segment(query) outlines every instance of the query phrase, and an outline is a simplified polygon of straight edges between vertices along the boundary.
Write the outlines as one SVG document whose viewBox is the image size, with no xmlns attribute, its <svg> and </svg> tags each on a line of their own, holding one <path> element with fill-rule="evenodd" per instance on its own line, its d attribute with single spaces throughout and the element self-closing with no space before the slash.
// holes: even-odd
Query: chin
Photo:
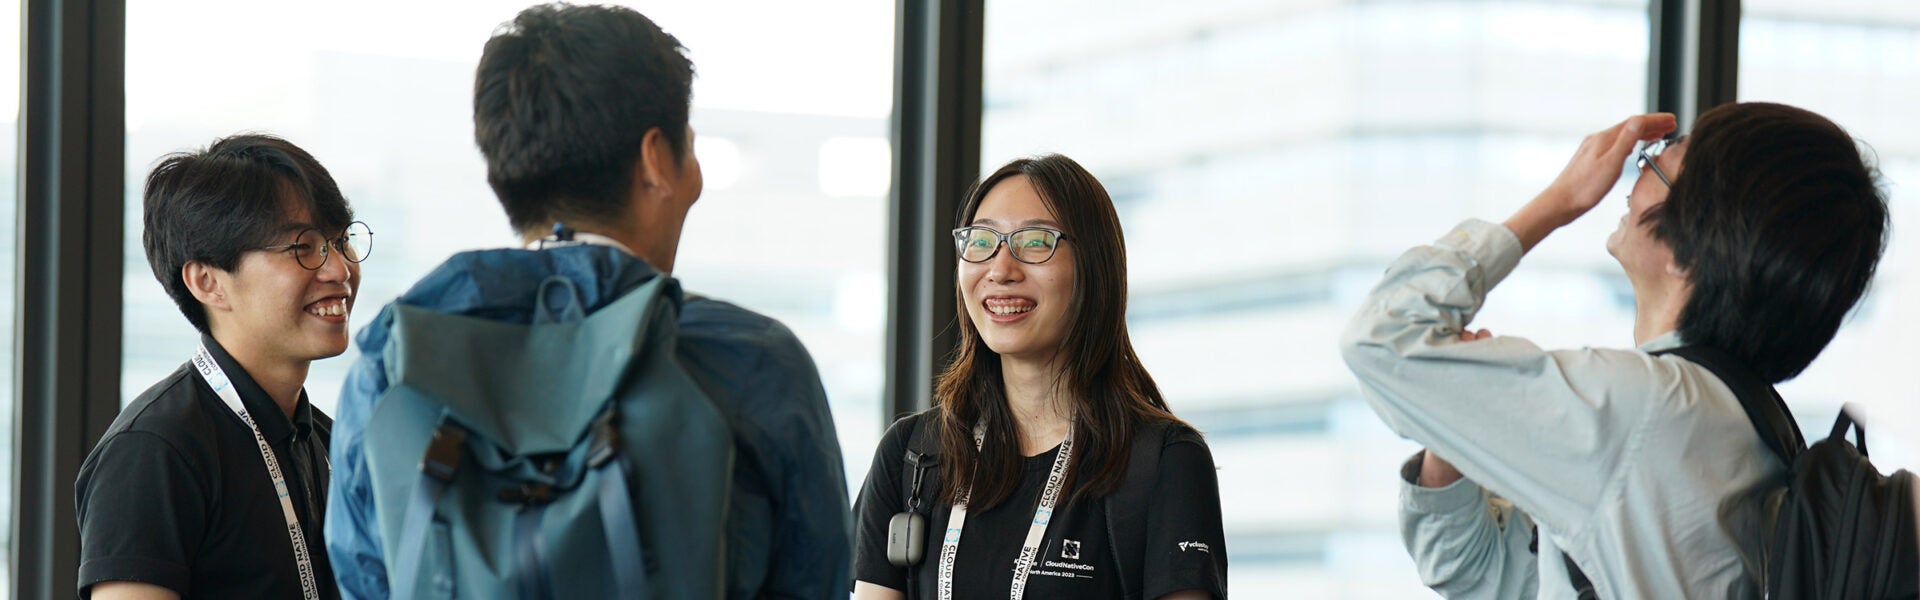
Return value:
<svg viewBox="0 0 1920 600">
<path fill-rule="evenodd" d="M 310 350 L 307 354 L 310 360 L 317 360 L 336 357 L 344 353 L 347 349 L 349 344 L 345 338 L 337 340 L 330 340 L 311 346 Z"/>
</svg>

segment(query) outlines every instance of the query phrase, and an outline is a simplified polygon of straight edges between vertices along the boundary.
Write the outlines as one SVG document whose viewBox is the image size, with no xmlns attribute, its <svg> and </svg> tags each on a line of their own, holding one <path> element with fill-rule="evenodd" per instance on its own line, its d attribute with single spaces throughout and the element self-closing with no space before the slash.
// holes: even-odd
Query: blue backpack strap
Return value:
<svg viewBox="0 0 1920 600">
<path fill-rule="evenodd" d="M 543 600 L 552 598 L 552 588 L 545 558 L 549 553 L 545 547 L 544 537 L 540 533 L 540 526 L 546 512 L 546 505 L 539 503 L 528 503 L 515 513 L 513 520 L 514 554 L 514 580 L 519 583 L 518 598 L 532 600 Z"/>
<path fill-rule="evenodd" d="M 421 474 L 405 511 L 396 560 L 396 567 L 391 573 L 390 592 L 397 596 L 409 596 L 416 593 L 421 559 L 425 553 L 424 543 L 433 521 L 436 505 L 458 470 L 466 438 L 466 430 L 443 416 L 420 463 Z"/>
<path fill-rule="evenodd" d="M 616 409 L 610 408 L 596 420 L 592 429 L 593 441 L 588 460 L 589 468 L 604 468 L 598 495 L 601 518 L 614 578 L 618 589 L 645 595 L 649 589 L 645 558 L 639 538 L 633 505 L 628 487 L 628 469 L 619 451 L 620 441 L 616 424 L 617 414 Z"/>
</svg>

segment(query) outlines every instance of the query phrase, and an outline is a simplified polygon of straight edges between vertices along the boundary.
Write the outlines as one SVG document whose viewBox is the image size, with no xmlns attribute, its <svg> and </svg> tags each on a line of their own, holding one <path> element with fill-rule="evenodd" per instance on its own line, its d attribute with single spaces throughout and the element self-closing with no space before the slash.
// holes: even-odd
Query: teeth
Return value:
<svg viewBox="0 0 1920 600">
<path fill-rule="evenodd" d="M 319 316 L 341 316 L 346 314 L 346 309 L 344 301 L 338 300 L 327 302 L 323 304 L 309 308 L 307 312 Z"/>
<path fill-rule="evenodd" d="M 994 314 L 1001 315 L 1017 314 L 1031 311 L 1035 308 L 1035 304 L 1026 301 L 1014 300 L 991 300 L 984 303 L 985 307 Z"/>
</svg>

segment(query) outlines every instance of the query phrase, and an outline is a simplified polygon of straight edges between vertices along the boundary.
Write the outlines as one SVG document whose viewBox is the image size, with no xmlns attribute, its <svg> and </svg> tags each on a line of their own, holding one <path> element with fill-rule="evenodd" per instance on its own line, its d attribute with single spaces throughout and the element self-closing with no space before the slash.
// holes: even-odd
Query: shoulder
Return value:
<svg viewBox="0 0 1920 600">
<path fill-rule="evenodd" d="M 682 335 L 696 341 L 733 345 L 742 349 L 762 352 L 801 349 L 801 343 L 787 326 L 773 318 L 719 299 L 689 294 L 681 309 L 679 327 Z"/>
<path fill-rule="evenodd" d="M 1207 447 L 1204 436 L 1197 430 L 1182 421 L 1163 419 L 1150 419 L 1136 426 L 1134 434 L 1136 451 L 1152 448 L 1164 449 L 1179 444 L 1192 444 L 1203 448 Z"/>
<path fill-rule="evenodd" d="M 939 451 L 938 436 L 941 408 L 935 407 L 901 417 L 888 427 L 882 437 L 881 450 L 897 456 L 910 448 L 922 454 L 935 454 Z"/>
<path fill-rule="evenodd" d="M 1708 368 L 1678 354 L 1638 349 L 1588 349 L 1550 351 L 1554 366 L 1562 372 L 1557 376 L 1582 397 L 1605 398 L 1618 409 L 1634 409 L 1645 413 L 1683 420 L 1695 419 L 1747 421 L 1732 388 Z"/>
<path fill-rule="evenodd" d="M 80 488 L 88 487 L 95 472 L 126 473 L 128 468 L 143 471 L 158 468 L 171 474 L 146 473 L 164 478 L 172 478 L 179 470 L 192 471 L 194 479 L 201 480 L 211 474 L 217 462 L 220 444 L 219 415 L 211 412 L 211 403 L 202 398 L 189 369 L 184 366 L 146 390 L 122 411 L 85 459 L 77 483 Z"/>
<path fill-rule="evenodd" d="M 106 447 L 110 440 L 131 434 L 137 437 L 150 437 L 164 442 L 184 452 L 196 450 L 211 450 L 216 441 L 218 416 L 210 411 L 212 404 L 203 394 L 190 369 L 183 366 L 144 391 L 125 407 L 103 435 L 99 447 Z"/>
<path fill-rule="evenodd" d="M 691 367 L 716 385 L 731 390 L 744 401 L 760 398 L 788 398 L 811 389 L 818 395 L 823 394 L 816 366 L 800 341 L 788 327 L 774 319 L 721 300 L 691 296 L 683 305 L 678 323 L 681 352 Z"/>
</svg>

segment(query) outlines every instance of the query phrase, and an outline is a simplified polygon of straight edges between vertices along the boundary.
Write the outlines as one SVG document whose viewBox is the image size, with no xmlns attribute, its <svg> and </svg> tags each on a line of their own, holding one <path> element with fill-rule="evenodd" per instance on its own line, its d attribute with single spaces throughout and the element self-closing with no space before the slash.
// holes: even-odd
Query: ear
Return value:
<svg viewBox="0 0 1920 600">
<path fill-rule="evenodd" d="M 226 311 L 232 310 L 232 305 L 227 296 L 229 282 L 228 273 L 202 262 L 193 261 L 183 265 L 180 275 L 187 288 L 194 298 L 207 308 L 209 313 L 215 310 Z"/>
<path fill-rule="evenodd" d="M 660 128 L 656 127 L 650 129 L 644 134 L 639 155 L 636 157 L 634 185 L 652 196 L 670 196 L 677 181 L 681 162 L 674 153 L 671 142 Z"/>
<path fill-rule="evenodd" d="M 1687 270 L 1676 262 L 1669 251 L 1665 264 L 1665 272 L 1669 276 L 1683 280 L 1689 279 L 1689 274 Z"/>
</svg>

